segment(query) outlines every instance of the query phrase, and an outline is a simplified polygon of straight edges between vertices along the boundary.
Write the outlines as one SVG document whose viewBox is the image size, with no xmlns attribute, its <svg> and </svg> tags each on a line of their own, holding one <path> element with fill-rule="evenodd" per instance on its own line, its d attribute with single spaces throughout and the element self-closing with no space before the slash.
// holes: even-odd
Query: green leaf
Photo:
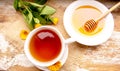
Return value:
<svg viewBox="0 0 120 71">
<path fill-rule="evenodd" d="M 49 6 L 45 6 L 42 10 L 43 11 L 39 14 L 42 15 L 51 15 L 55 13 L 57 11 L 55 9 Z"/>
<path fill-rule="evenodd" d="M 27 18 L 28 16 L 29 24 L 32 20 L 33 16 L 29 8 L 26 8 L 28 12 Z"/>
<path fill-rule="evenodd" d="M 46 0 L 33 0 L 37 3 L 30 2 L 25 0 L 14 0 L 14 8 L 18 11 L 20 11 L 23 15 L 24 18 L 27 23 L 27 25 L 31 30 L 34 29 L 34 25 L 37 23 L 39 23 L 43 25 L 52 24 L 51 17 L 51 15 L 55 13 L 57 11 L 55 9 L 49 6 L 43 5 L 41 4 L 44 4 L 48 1 Z"/>
<path fill-rule="evenodd" d="M 36 3 L 29 2 L 29 6 L 31 10 L 37 12 L 41 13 L 41 12 L 45 5 L 40 5 Z"/>
<path fill-rule="evenodd" d="M 39 19 L 40 23 L 40 24 L 45 25 L 47 22 L 45 18 L 41 16 L 40 16 L 38 12 L 33 12 L 33 16 L 38 19 Z"/>
<path fill-rule="evenodd" d="M 34 2 L 42 5 L 46 3 L 48 1 L 46 0 L 34 0 Z"/>
<path fill-rule="evenodd" d="M 46 19 L 40 16 L 39 18 L 40 22 L 40 24 L 45 25 L 46 25 L 47 21 L 45 20 Z"/>
<path fill-rule="evenodd" d="M 46 21 L 47 22 L 46 25 L 54 24 L 53 23 L 51 20 L 51 16 L 49 15 L 41 15 L 41 17 L 43 17 Z"/>
<path fill-rule="evenodd" d="M 34 7 L 41 7 L 39 8 L 44 7 L 44 5 L 40 5 L 36 3 L 30 2 L 28 3 Z"/>
<path fill-rule="evenodd" d="M 30 30 L 34 29 L 32 28 L 32 24 L 27 24 L 29 23 L 27 18 L 25 14 L 23 14 L 23 16 L 26 22 L 28 23 L 26 24 Z"/>
<path fill-rule="evenodd" d="M 48 21 L 49 19 L 52 23 L 53 17 L 49 16 L 48 19 Z"/>
<path fill-rule="evenodd" d="M 36 23 L 40 23 L 40 20 L 38 18 L 34 18 L 34 22 Z"/>
<path fill-rule="evenodd" d="M 14 0 L 14 4 L 13 5 L 16 10 L 20 9 L 19 8 L 19 6 L 20 0 Z"/>
<path fill-rule="evenodd" d="M 43 8 L 37 8 L 37 10 L 39 13 L 40 14 Z"/>
<path fill-rule="evenodd" d="M 32 30 L 34 27 L 33 16 L 29 9 L 30 8 L 26 8 L 23 12 L 23 15 L 27 23 L 28 27 Z"/>
<path fill-rule="evenodd" d="M 17 11 L 21 11 L 24 7 L 24 2 L 21 0 L 14 0 L 14 4 L 13 5 L 14 7 Z"/>
</svg>

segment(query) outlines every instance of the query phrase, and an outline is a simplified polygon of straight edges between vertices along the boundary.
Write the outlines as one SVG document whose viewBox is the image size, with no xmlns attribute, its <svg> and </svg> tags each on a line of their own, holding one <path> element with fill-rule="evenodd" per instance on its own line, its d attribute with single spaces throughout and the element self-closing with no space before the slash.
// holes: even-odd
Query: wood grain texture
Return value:
<svg viewBox="0 0 120 71">
<path fill-rule="evenodd" d="M 105 54 L 109 57 L 114 57 L 114 53 L 110 53 L 109 51 L 113 48 L 110 46 L 114 46 L 112 47 L 116 48 L 116 51 L 119 52 L 120 52 L 120 49 L 117 50 L 119 47 L 115 46 L 111 45 L 106 46 L 109 48 L 104 48 L 103 45 L 91 47 L 79 44 L 76 42 L 69 44 L 69 53 L 68 58 L 66 62 L 63 67 L 62 67 L 60 71 L 76 71 L 77 66 L 78 67 L 86 69 L 89 71 L 119 71 L 120 69 L 120 64 L 114 63 L 116 64 L 106 63 L 102 63 L 104 62 L 98 63 L 94 63 L 92 62 L 92 58 L 95 58 L 94 54 L 95 52 L 97 56 L 97 53 L 104 50 Z M 12 5 L 13 5 L 13 0 L 0 0 L 0 33 L 4 34 L 4 35 L 9 43 L 16 48 L 17 52 L 12 55 L 19 53 L 24 53 L 23 49 L 24 43 L 25 41 L 20 39 L 19 34 L 22 29 L 29 30 L 26 25 L 26 22 L 24 20 L 22 15 L 18 12 L 16 12 Z M 63 18 L 64 12 L 67 6 L 75 0 L 48 0 L 47 4 L 55 8 L 57 11 L 54 15 L 54 16 L 59 18 L 59 23 L 55 26 L 62 34 L 65 39 L 69 38 L 70 37 L 65 30 L 63 24 Z M 120 30 L 120 9 L 116 9 L 118 10 L 112 12 L 114 18 L 115 24 L 115 28 L 114 30 L 119 32 Z M 10 68 L 9 67 L 8 71 L 41 71 L 35 67 L 30 67 L 30 68 L 19 66 L 14 66 Z M 106 0 L 105 2 L 100 0 L 100 2 L 104 3 L 108 8 L 111 6 L 116 3 L 116 1 L 114 2 L 108 1 Z M 85 59 L 86 57 L 85 58 L 86 54 L 87 56 L 91 56 L 91 58 Z M 114 40 L 112 39 L 108 40 L 112 42 Z M 102 56 L 106 56 L 105 55 L 101 53 Z M 120 55 L 119 53 L 115 55 Z M 69 26 L 69 23 L 68 24 Z"/>
</svg>

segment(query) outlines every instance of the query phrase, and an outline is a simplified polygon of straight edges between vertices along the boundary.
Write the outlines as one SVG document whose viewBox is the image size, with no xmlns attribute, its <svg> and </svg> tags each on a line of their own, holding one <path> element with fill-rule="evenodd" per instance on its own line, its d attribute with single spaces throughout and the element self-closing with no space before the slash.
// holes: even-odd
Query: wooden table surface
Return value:
<svg viewBox="0 0 120 71">
<path fill-rule="evenodd" d="M 120 46 L 116 46 L 119 44 L 116 44 L 116 43 L 120 43 L 120 40 L 116 41 L 118 42 L 114 41 L 116 42 L 115 45 L 107 45 L 107 42 L 101 45 L 92 47 L 87 46 L 80 44 L 76 42 L 69 44 L 69 53 L 68 58 L 66 62 L 63 66 L 60 71 L 75 71 L 78 69 L 76 68 L 81 68 L 86 69 L 82 71 L 119 71 L 120 69 L 120 63 L 110 63 L 109 60 L 106 64 L 103 60 L 103 62 L 92 62 L 92 58 L 93 58 L 97 57 L 97 53 L 100 53 L 102 58 L 103 55 L 105 57 L 102 59 L 107 59 L 107 57 L 110 57 L 111 60 L 114 56 L 115 55 L 120 56 Z M 13 5 L 13 0 L 0 0 L 0 33 L 2 33 L 5 37 L 8 42 L 13 46 L 14 46 L 17 51 L 9 54 L 8 56 L 13 56 L 17 54 L 24 53 L 23 49 L 24 43 L 25 41 L 20 39 L 19 34 L 22 29 L 25 29 L 29 31 L 28 27 L 24 24 L 26 23 L 23 18 L 23 17 L 20 13 L 16 12 L 12 5 Z M 74 1 L 75 0 L 48 0 L 47 5 L 49 5 L 55 8 L 57 11 L 54 15 L 54 16 L 59 18 L 59 23 L 55 26 L 53 26 L 58 28 L 58 29 L 62 34 L 65 39 L 69 38 L 69 36 L 65 30 L 63 24 L 63 15 L 65 10 L 68 5 Z M 119 33 L 120 31 L 120 8 L 119 8 L 112 12 L 114 18 L 115 24 L 115 26 L 114 31 Z M 9 68 L 8 71 L 41 71 L 35 67 L 25 67 L 18 65 L 16 65 Z M 120 0 L 110 0 L 98 0 L 107 6 L 109 8 L 117 2 Z M 112 52 L 111 54 L 109 50 L 112 50 L 113 46 L 114 48 L 113 52 L 115 50 L 119 53 Z M 114 42 L 113 38 L 107 41 L 111 43 Z M 118 58 L 118 61 L 120 61 L 120 58 Z M 87 59 L 84 59 L 88 57 L 88 61 Z M 100 58 L 99 54 L 98 57 Z M 105 45 L 105 46 L 102 45 L 106 44 Z M 104 51 L 104 53 L 101 52 Z M 1 53 L 0 56 L 2 55 Z M 106 58 L 105 56 L 106 54 Z"/>
</svg>

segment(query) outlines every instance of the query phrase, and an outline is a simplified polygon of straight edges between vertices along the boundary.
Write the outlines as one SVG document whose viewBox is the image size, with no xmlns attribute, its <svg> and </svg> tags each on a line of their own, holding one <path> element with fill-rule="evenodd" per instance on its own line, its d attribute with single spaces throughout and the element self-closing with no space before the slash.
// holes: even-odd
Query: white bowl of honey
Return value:
<svg viewBox="0 0 120 71">
<path fill-rule="evenodd" d="M 82 29 L 80 29 L 81 26 L 85 24 L 86 21 L 90 19 L 94 19 L 98 18 L 101 14 L 107 11 L 109 9 L 106 6 L 101 3 L 97 1 L 93 1 L 87 0 L 89 1 L 84 0 L 86 1 L 76 1 L 72 3 L 66 8 L 63 19 L 65 29 L 70 36 L 70 38 L 71 38 L 78 42 L 78 43 L 90 46 L 93 46 L 98 45 L 103 43 L 109 39 L 113 31 L 114 27 L 114 21 L 113 17 L 111 13 L 106 16 L 105 18 L 100 21 L 99 22 L 97 28 L 92 32 L 87 32 Z"/>
</svg>

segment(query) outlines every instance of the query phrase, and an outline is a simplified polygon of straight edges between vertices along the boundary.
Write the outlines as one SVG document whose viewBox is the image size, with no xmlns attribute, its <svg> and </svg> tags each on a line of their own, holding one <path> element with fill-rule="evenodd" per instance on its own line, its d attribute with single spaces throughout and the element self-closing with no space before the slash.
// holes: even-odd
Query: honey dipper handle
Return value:
<svg viewBox="0 0 120 71">
<path fill-rule="evenodd" d="M 97 22 L 104 18 L 106 16 L 111 12 L 116 9 L 116 8 L 120 6 L 120 2 L 119 2 L 116 4 L 103 14 L 95 21 Z"/>
</svg>

